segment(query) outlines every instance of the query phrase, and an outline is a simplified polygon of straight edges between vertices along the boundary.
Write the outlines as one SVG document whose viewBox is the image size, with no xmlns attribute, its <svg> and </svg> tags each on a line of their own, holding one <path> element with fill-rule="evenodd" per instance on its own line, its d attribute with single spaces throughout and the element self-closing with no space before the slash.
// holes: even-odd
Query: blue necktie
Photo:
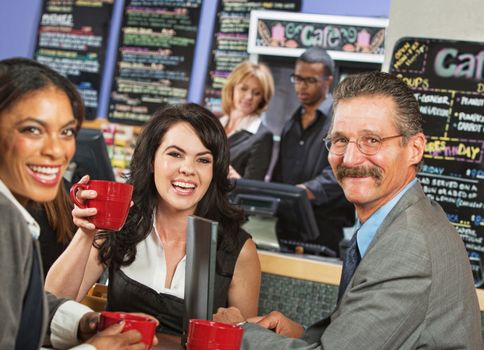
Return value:
<svg viewBox="0 0 484 350">
<path fill-rule="evenodd" d="M 357 233 L 356 231 L 350 241 L 350 245 L 347 249 L 345 258 L 343 264 L 343 268 L 338 293 L 338 302 L 339 302 L 345 291 L 357 267 L 361 260 L 361 258 L 358 247 L 357 242 Z"/>
</svg>

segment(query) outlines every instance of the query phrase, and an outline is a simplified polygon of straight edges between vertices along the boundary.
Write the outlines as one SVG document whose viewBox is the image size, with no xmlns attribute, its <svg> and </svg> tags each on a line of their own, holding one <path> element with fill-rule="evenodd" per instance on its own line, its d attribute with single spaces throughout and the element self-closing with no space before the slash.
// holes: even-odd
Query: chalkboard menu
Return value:
<svg viewBox="0 0 484 350">
<path fill-rule="evenodd" d="M 199 21 L 201 0 L 126 0 L 124 6 L 124 12 L 117 58 L 116 68 L 112 88 L 108 119 L 117 122 L 136 125 L 142 124 L 148 120 L 159 106 L 164 103 L 181 103 L 186 101 L 193 60 L 195 43 Z"/>
<path fill-rule="evenodd" d="M 462 238 L 468 252 L 474 275 L 476 286 L 483 287 L 484 253 L 484 161 L 484 43 L 413 38 L 404 38 L 397 43 L 392 54 L 390 71 L 409 85 L 414 91 L 420 105 L 420 110 L 424 118 L 424 129 L 427 139 L 423 166 L 418 176 L 426 194 L 442 206 Z"/>
<path fill-rule="evenodd" d="M 55 0 L 44 0 L 42 8 L 42 13 L 34 56 L 36 60 L 49 66 L 70 79 L 77 86 L 86 106 L 86 119 L 93 119 L 97 117 L 99 94 L 107 41 L 114 0 L 84 0 L 80 1 L 68 0 L 61 1 Z"/>
<path fill-rule="evenodd" d="M 228 76 L 234 67 L 242 61 L 248 59 L 247 46 L 250 17 L 250 11 L 265 9 L 269 10 L 292 11 L 300 11 L 301 0 L 281 0 L 277 1 L 257 0 L 253 1 L 235 0 L 221 0 L 218 7 L 215 28 L 215 32 L 212 49 L 205 90 L 205 106 L 217 114 L 221 114 L 221 90 Z"/>
<path fill-rule="evenodd" d="M 310 47 L 319 46 L 325 48 L 334 60 L 340 60 L 377 63 L 383 63 L 385 29 L 388 23 L 388 19 L 361 17 L 317 15 L 300 13 L 286 13 L 274 11 L 252 11 L 251 16 L 248 53 L 280 56 L 297 57 Z"/>
</svg>

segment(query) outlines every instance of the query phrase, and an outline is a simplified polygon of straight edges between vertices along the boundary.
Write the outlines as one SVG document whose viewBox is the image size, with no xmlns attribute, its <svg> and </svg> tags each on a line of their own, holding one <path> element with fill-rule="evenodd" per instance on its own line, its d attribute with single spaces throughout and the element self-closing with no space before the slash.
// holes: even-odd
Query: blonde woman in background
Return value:
<svg viewBox="0 0 484 350">
<path fill-rule="evenodd" d="M 273 134 L 262 124 L 261 113 L 267 109 L 274 92 L 274 84 L 271 72 L 264 64 L 256 64 L 249 61 L 242 61 L 230 74 L 222 91 L 222 108 L 224 115 L 220 119 L 228 138 L 230 147 L 230 165 L 229 178 L 242 178 L 264 180 L 271 159 Z"/>
</svg>

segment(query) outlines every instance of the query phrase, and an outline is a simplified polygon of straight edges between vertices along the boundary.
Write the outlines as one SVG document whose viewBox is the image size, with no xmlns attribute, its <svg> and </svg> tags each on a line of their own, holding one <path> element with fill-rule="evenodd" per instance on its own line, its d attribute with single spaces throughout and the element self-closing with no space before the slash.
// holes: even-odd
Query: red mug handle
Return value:
<svg viewBox="0 0 484 350">
<path fill-rule="evenodd" d="M 87 207 L 84 203 L 81 203 L 78 199 L 76 195 L 78 189 L 86 190 L 87 188 L 87 184 L 75 183 L 77 184 L 72 185 L 70 191 L 70 196 L 72 200 L 79 208 L 83 209 Z"/>
</svg>

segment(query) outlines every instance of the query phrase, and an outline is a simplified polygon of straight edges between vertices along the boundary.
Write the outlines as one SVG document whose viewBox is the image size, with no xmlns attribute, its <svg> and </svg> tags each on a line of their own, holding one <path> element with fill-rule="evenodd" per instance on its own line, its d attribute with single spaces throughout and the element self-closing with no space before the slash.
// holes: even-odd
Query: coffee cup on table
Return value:
<svg viewBox="0 0 484 350">
<path fill-rule="evenodd" d="M 150 350 L 152 346 L 153 341 L 157 325 L 157 322 L 153 319 L 145 316 L 132 314 L 121 312 L 112 312 L 104 311 L 100 313 L 100 317 L 97 330 L 101 331 L 109 327 L 122 321 L 126 321 L 122 332 L 124 333 L 133 329 L 137 330 L 142 336 L 142 342 L 146 345 L 146 349 Z"/>
<path fill-rule="evenodd" d="M 207 320 L 191 319 L 189 322 L 187 342 L 187 350 L 239 350 L 242 342 L 243 330 L 242 326 L 237 326 L 225 323 Z"/>
<path fill-rule="evenodd" d="M 77 206 L 81 208 L 97 208 L 97 214 L 87 219 L 98 228 L 107 230 L 118 231 L 122 228 L 126 220 L 129 211 L 133 189 L 132 185 L 118 182 L 101 180 L 91 180 L 86 183 L 77 183 L 72 186 L 70 190 L 70 197 Z M 92 199 L 85 200 L 85 203 L 81 203 L 76 196 L 78 189 L 87 190 L 93 190 L 97 192 L 97 197 Z"/>
</svg>

